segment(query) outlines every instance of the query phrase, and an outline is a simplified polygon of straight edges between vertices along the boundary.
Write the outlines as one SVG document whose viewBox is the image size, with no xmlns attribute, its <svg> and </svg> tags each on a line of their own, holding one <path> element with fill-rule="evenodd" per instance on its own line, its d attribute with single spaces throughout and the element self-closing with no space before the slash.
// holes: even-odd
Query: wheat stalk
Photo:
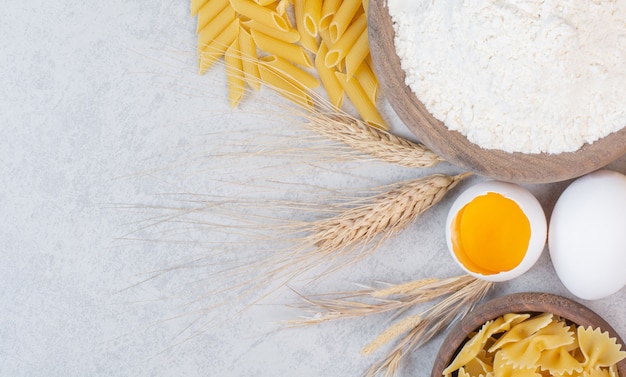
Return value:
<svg viewBox="0 0 626 377">
<path fill-rule="evenodd" d="M 469 275 L 463 275 L 447 278 L 427 278 L 394 285 L 388 284 L 382 288 L 369 288 L 356 291 L 338 292 L 308 297 L 297 292 L 304 302 L 292 306 L 311 314 L 310 316 L 288 321 L 287 323 L 292 326 L 318 324 L 329 320 L 355 318 L 388 312 L 401 313 L 418 304 L 428 302 L 456 291 L 466 286 L 476 279 Z"/>
<path fill-rule="evenodd" d="M 440 201 L 446 193 L 471 173 L 466 173 L 453 176 L 438 174 L 400 183 L 390 191 L 368 198 L 368 203 L 349 209 L 332 218 L 316 221 L 310 224 L 311 234 L 305 238 L 305 243 L 317 246 L 317 251 L 323 254 L 330 254 L 344 250 L 351 250 L 380 236 L 386 238 L 403 229 L 419 215 Z"/>
<path fill-rule="evenodd" d="M 305 126 L 309 129 L 331 140 L 342 143 L 359 152 L 368 154 L 383 161 L 411 168 L 426 168 L 431 167 L 444 160 L 425 146 L 400 137 L 383 130 L 373 127 L 358 119 L 345 114 L 339 113 L 331 115 L 313 110 L 311 116 L 307 117 L 308 122 Z"/>
<path fill-rule="evenodd" d="M 360 318 L 371 315 L 386 313 L 394 313 L 394 317 L 416 306 L 444 297 L 441 301 L 427 308 L 417 315 L 410 315 L 393 324 L 361 350 L 364 355 L 372 354 L 381 347 L 405 334 L 381 361 L 374 364 L 367 372 L 367 376 L 374 376 L 384 373 L 389 376 L 393 376 L 404 356 L 429 341 L 432 337 L 469 312 L 489 291 L 493 283 L 478 279 L 469 275 L 463 275 L 443 279 L 429 278 L 378 288 L 369 288 L 355 291 L 341 292 L 307 297 L 299 293 L 303 302 L 292 306 L 308 312 L 310 316 L 287 321 L 287 325 L 292 326 L 311 325 L 337 319 Z"/>
<path fill-rule="evenodd" d="M 493 286 L 493 282 L 472 278 L 472 280 L 462 288 L 451 294 L 443 300 L 420 314 L 421 321 L 406 334 L 386 355 L 382 360 L 376 363 L 366 372 L 366 376 L 370 377 L 382 374 L 386 376 L 394 376 L 398 369 L 402 358 L 406 355 L 420 347 L 441 331 L 448 328 L 451 324 L 465 316 L 475 305 L 481 301 Z M 371 352 L 380 345 L 375 340 L 363 350 Z"/>
</svg>

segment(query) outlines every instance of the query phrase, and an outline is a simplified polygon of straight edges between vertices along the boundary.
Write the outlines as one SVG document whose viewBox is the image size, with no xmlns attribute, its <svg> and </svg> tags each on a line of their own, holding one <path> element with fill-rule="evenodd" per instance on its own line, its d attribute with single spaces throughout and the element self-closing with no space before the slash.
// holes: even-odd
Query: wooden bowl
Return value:
<svg viewBox="0 0 626 377">
<path fill-rule="evenodd" d="M 513 294 L 494 299 L 476 308 L 465 317 L 452 328 L 443 342 L 434 362 L 431 377 L 442 377 L 442 372 L 451 362 L 467 339 L 468 334 L 478 329 L 487 321 L 508 313 L 534 313 L 549 312 L 571 322 L 585 327 L 590 326 L 594 328 L 598 327 L 609 332 L 610 336 L 616 338 L 618 344 L 622 344 L 622 350 L 626 350 L 623 340 L 609 324 L 597 314 L 581 304 L 563 297 L 551 294 L 530 292 Z M 618 373 L 622 376 L 626 376 L 626 358 L 617 364 Z"/>
<path fill-rule="evenodd" d="M 600 168 L 626 153 L 626 127 L 621 130 L 591 144 L 586 144 L 576 152 L 556 154 L 537 154 L 509 153 L 504 151 L 484 149 L 471 142 L 459 132 L 448 130 L 445 124 L 434 118 L 405 83 L 405 75 L 395 50 L 394 39 L 395 34 L 387 6 L 387 1 L 371 1 L 368 9 L 369 41 L 374 68 L 386 97 L 398 116 L 420 141 L 451 163 L 472 172 L 489 178 L 518 183 L 544 183 L 560 181 L 577 177 Z"/>
</svg>

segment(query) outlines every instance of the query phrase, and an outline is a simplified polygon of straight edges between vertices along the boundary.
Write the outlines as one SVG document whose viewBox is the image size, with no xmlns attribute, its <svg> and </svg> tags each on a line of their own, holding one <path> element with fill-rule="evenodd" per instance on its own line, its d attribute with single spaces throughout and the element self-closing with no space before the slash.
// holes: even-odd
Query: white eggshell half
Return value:
<svg viewBox="0 0 626 377">
<path fill-rule="evenodd" d="M 568 186 L 557 201 L 550 219 L 548 242 L 550 257 L 559 278 L 570 292 L 582 299 L 591 300 L 603 298 L 617 292 L 626 285 L 626 175 L 607 170 L 600 170 L 577 179 Z"/>
<path fill-rule="evenodd" d="M 458 196 L 449 211 L 446 222 L 446 238 L 448 249 L 456 263 L 467 273 L 475 277 L 488 281 L 499 282 L 513 279 L 528 271 L 538 260 L 546 244 L 547 232 L 547 221 L 542 206 L 531 192 L 524 188 L 515 184 L 499 181 L 490 180 L 481 182 L 470 187 Z M 528 249 L 523 259 L 519 265 L 511 270 L 489 275 L 477 273 L 466 268 L 457 258 L 452 245 L 452 232 L 453 222 L 458 212 L 468 203 L 478 196 L 486 195 L 491 192 L 497 193 L 516 202 L 529 220 L 531 231 Z"/>
</svg>

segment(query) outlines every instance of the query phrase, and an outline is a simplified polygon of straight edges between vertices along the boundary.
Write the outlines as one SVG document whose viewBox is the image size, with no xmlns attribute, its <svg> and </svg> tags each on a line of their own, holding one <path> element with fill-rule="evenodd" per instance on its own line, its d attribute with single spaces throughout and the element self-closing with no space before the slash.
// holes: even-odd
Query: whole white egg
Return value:
<svg viewBox="0 0 626 377">
<path fill-rule="evenodd" d="M 603 298 L 615 293 L 626 285 L 626 176 L 617 172 L 606 170 L 600 170 L 577 179 L 566 188 L 557 201 L 550 219 L 548 235 L 548 246 L 551 259 L 558 276 L 568 290 L 581 299 L 592 300 Z"/>
</svg>

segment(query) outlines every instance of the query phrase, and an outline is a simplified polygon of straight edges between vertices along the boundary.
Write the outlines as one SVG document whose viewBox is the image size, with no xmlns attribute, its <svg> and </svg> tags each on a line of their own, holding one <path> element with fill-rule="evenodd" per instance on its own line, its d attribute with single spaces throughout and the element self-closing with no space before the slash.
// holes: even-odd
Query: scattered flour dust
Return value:
<svg viewBox="0 0 626 377">
<path fill-rule="evenodd" d="M 395 47 L 406 75 L 406 82 L 430 112 L 450 129 L 459 131 L 475 144 L 487 149 L 497 149 L 509 152 L 538 153 L 545 152 L 554 154 L 578 150 L 584 143 L 591 143 L 626 126 L 626 0 L 500 0 L 387 0 L 396 33 Z"/>
</svg>

